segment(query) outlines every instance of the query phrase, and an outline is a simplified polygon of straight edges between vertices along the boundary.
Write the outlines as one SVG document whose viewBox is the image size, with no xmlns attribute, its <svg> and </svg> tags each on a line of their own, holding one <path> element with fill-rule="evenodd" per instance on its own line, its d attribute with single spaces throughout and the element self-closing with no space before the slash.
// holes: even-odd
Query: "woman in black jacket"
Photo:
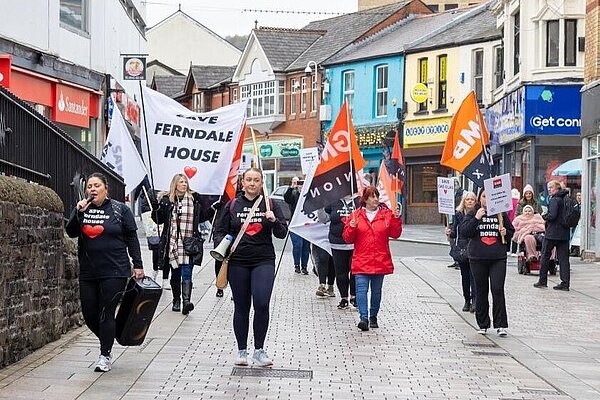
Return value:
<svg viewBox="0 0 600 400">
<path fill-rule="evenodd" d="M 136 232 L 137 228 L 132 211 L 124 204 L 108 197 L 108 187 L 106 177 L 100 173 L 93 173 L 87 178 L 86 189 L 88 198 L 78 202 L 66 226 L 66 232 L 71 237 L 78 237 L 78 247 L 80 294 L 82 313 L 86 324 L 100 340 L 100 356 L 95 368 L 96 372 L 107 372 L 111 370 L 112 364 L 111 352 L 115 337 L 115 311 L 123 293 L 128 279 L 132 274 L 130 259 L 133 264 L 133 276 L 140 278 L 144 277 L 139 241 Z"/>
<path fill-rule="evenodd" d="M 163 194 L 153 213 L 153 218 L 157 224 L 163 224 L 163 229 L 159 246 L 159 259 L 164 268 L 171 268 L 171 276 L 170 283 L 173 294 L 173 303 L 172 310 L 176 312 L 181 311 L 185 316 L 194 309 L 194 305 L 191 301 L 192 285 L 192 275 L 193 265 L 201 263 L 202 257 L 202 252 L 194 256 L 187 255 L 183 247 L 184 239 L 196 235 L 200 237 L 199 224 L 211 218 L 214 211 L 210 206 L 213 199 L 209 196 L 202 196 L 190 190 L 187 176 L 183 174 L 176 174 L 172 179 L 169 192 Z M 183 298 L 183 305 L 180 303 Z"/>
<path fill-rule="evenodd" d="M 466 214 L 458 228 L 466 238 L 470 238 L 467 250 L 470 266 L 475 279 L 477 296 L 476 301 L 476 318 L 479 328 L 478 333 L 485 335 L 490 327 L 489 306 L 488 296 L 491 287 L 493 302 L 493 323 L 499 336 L 503 337 L 507 335 L 508 322 L 505 301 L 504 287 L 506 274 L 507 250 L 514 233 L 514 229 L 505 212 L 502 214 L 503 224 L 501 224 L 498 215 L 487 215 L 487 204 L 485 190 L 480 190 L 478 197 L 478 203 L 474 210 Z M 505 243 L 501 243 L 504 237 Z"/>
</svg>

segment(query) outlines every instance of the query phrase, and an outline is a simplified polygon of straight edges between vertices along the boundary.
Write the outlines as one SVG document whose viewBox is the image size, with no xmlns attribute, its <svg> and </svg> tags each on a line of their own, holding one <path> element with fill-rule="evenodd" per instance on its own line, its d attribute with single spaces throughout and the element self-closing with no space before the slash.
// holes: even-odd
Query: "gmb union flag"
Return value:
<svg viewBox="0 0 600 400">
<path fill-rule="evenodd" d="M 462 173 L 479 187 L 483 187 L 483 181 L 491 177 L 491 167 L 492 161 L 489 152 L 489 134 L 477 102 L 475 93 L 472 91 L 464 100 L 453 118 L 441 158 L 440 164 L 451 168 Z"/>
<path fill-rule="evenodd" d="M 346 196 L 357 192 L 356 172 L 364 167 L 366 163 L 360 151 L 347 104 L 344 102 L 328 138 L 327 142 L 322 152 L 320 161 L 310 182 L 306 182 L 307 189 L 303 200 L 302 211 L 307 214 L 331 204 Z"/>
</svg>

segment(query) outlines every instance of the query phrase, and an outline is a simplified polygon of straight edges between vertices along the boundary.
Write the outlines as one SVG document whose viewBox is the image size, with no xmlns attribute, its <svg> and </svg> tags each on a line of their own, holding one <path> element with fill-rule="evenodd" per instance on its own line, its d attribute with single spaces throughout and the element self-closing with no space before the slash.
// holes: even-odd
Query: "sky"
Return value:
<svg viewBox="0 0 600 400">
<path fill-rule="evenodd" d="M 308 14 L 312 13 L 345 13 L 357 11 L 357 0 L 306 0 L 300 1 L 282 0 L 146 0 L 146 26 L 151 27 L 176 11 L 180 3 L 183 11 L 222 37 L 234 35 L 247 35 L 254 27 L 254 21 L 258 20 L 258 26 L 265 26 L 291 28 L 301 28 L 311 21 L 333 17 L 338 14 Z M 262 12 L 258 10 L 267 10 L 273 12 Z"/>
</svg>

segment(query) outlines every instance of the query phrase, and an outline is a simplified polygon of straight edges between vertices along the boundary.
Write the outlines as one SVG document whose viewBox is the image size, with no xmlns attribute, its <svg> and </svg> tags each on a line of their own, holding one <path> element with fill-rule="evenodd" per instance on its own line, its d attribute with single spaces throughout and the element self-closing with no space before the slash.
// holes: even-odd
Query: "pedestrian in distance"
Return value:
<svg viewBox="0 0 600 400">
<path fill-rule="evenodd" d="M 499 336 L 503 337 L 507 335 L 508 322 L 506 308 L 504 287 L 506 275 L 507 250 L 514 233 L 514 229 L 506 213 L 502 214 L 501 218 L 497 215 L 488 215 L 486 195 L 485 190 L 480 190 L 475 208 L 466 214 L 458 228 L 464 236 L 470 239 L 467 249 L 467 253 L 476 284 L 476 320 L 479 328 L 478 333 L 485 335 L 491 324 L 489 313 L 489 293 L 491 289 L 493 304 L 492 311 L 493 317 L 493 324 Z"/>
<path fill-rule="evenodd" d="M 66 226 L 66 231 L 69 236 L 78 238 L 78 247 L 80 298 L 83 317 L 88 328 L 100 339 L 100 355 L 95 367 L 96 372 L 109 372 L 112 367 L 112 349 L 116 335 L 115 310 L 125 290 L 128 278 L 132 276 L 138 279 L 145 277 L 141 256 L 140 246 L 136 232 L 137 226 L 132 212 L 126 205 L 108 197 L 108 184 L 105 176 L 100 173 L 93 173 L 88 178 L 86 184 L 87 199 L 79 201 L 74 209 Z"/>
<path fill-rule="evenodd" d="M 524 207 L 529 204 L 533 209 L 534 213 L 543 214 L 542 208 L 535 198 L 535 194 L 531 185 L 527 184 L 524 188 L 522 198 L 518 201 L 517 207 L 516 216 L 523 214 Z"/>
<path fill-rule="evenodd" d="M 316 291 L 316 296 L 321 298 L 328 297 L 335 297 L 334 287 L 333 287 L 335 280 L 335 272 L 333 258 L 328 252 L 313 243 L 311 251 L 317 266 L 319 285 Z"/>
<path fill-rule="evenodd" d="M 388 239 L 401 237 L 402 228 L 401 211 L 399 207 L 393 212 L 384 204 L 379 202 L 379 192 L 373 185 L 365 188 L 360 200 L 361 208 L 355 211 L 347 218 L 343 233 L 343 237 L 346 242 L 355 244 L 352 259 L 352 271 L 356 279 L 356 296 L 360 318 L 358 328 L 363 331 L 379 327 L 377 319 L 381 301 L 384 276 L 393 273 L 394 269 Z M 370 306 L 368 300 L 368 294 L 370 286 Z"/>
<path fill-rule="evenodd" d="M 541 263 L 538 282 L 534 283 L 534 287 L 539 288 L 547 288 L 547 276 L 550 265 L 550 260 L 553 248 L 556 248 L 556 253 L 558 260 L 561 283 L 553 287 L 554 290 L 570 291 L 570 271 L 569 250 L 570 228 L 563 224 L 564 200 L 568 193 L 557 180 L 553 180 L 547 183 L 547 188 L 550 199 L 548 205 L 548 212 L 543 216 L 546 222 L 546 230 L 542 246 Z"/>
<path fill-rule="evenodd" d="M 454 249 L 453 256 L 460 267 L 463 295 L 465 302 L 462 311 L 467 312 L 474 312 L 476 301 L 476 290 L 474 278 L 466 252 L 468 246 L 469 240 L 458 227 L 464 219 L 466 214 L 474 210 L 477 200 L 475 193 L 471 192 L 466 192 L 456 209 L 456 213 L 454 217 L 453 222 L 450 226 L 446 228 L 446 233 L 453 242 Z"/>
<path fill-rule="evenodd" d="M 355 295 L 356 295 L 355 278 L 351 271 L 354 244 L 346 242 L 342 235 L 345 223 L 349 215 L 357 208 L 358 202 L 353 200 L 352 196 L 346 196 L 336 202 L 317 211 L 318 219 L 322 224 L 330 223 L 328 237 L 332 251 L 333 263 L 336 276 L 336 282 L 341 299 L 337 309 L 348 309 L 350 305 L 357 307 Z"/>
<path fill-rule="evenodd" d="M 248 337 L 251 305 L 254 307 L 253 331 L 255 349 L 251 358 L 252 365 L 269 368 L 273 363 L 264 346 L 269 323 L 269 305 L 274 283 L 275 271 L 275 253 L 272 236 L 282 239 L 287 235 L 287 227 L 284 215 L 278 204 L 270 201 L 270 210 L 267 209 L 265 199 L 262 199 L 248 226 L 236 248 L 229 258 L 228 279 L 233 295 L 234 307 L 233 325 L 238 347 L 238 351 L 235 365 L 242 366 L 248 365 Z M 215 229 L 215 240 L 219 242 L 228 234 L 235 238 L 241 230 L 242 226 L 255 202 L 260 195 L 263 185 L 263 175 L 261 169 L 251 168 L 243 172 L 244 195 L 232 200 L 225 205 Z"/>
<path fill-rule="evenodd" d="M 292 243 L 292 251 L 294 262 L 295 273 L 300 274 L 308 275 L 308 271 L 307 267 L 310 256 L 310 242 L 295 233 L 290 231 L 289 235 Z M 290 185 L 284 194 L 284 201 L 289 205 L 292 217 L 294 214 L 304 181 L 299 179 L 298 177 L 293 177 Z"/>
<path fill-rule="evenodd" d="M 170 285 L 173 293 L 172 310 L 186 315 L 194 309 L 194 305 L 191 300 L 193 284 L 192 279 L 193 267 L 195 263 L 201 264 L 202 258 L 202 252 L 197 255 L 189 255 L 185 252 L 183 243 L 186 238 L 190 238 L 195 235 L 200 235 L 200 223 L 209 220 L 215 211 L 209 206 L 215 201 L 215 196 L 200 195 L 190 189 L 187 176 L 183 174 L 175 174 L 172 178 L 169 191 L 161 194 L 159 203 L 155 205 L 153 217 L 156 223 L 163 225 L 159 247 L 159 255 L 162 265 L 170 270 Z"/>
<path fill-rule="evenodd" d="M 459 207 L 458 206 L 461 202 L 464 196 L 465 192 L 465 190 L 461 187 L 460 180 L 456 177 L 453 178 L 454 186 L 454 201 L 455 207 Z M 449 268 L 453 268 L 459 270 L 460 268 L 459 263 L 455 260 L 453 260 L 453 263 L 448 265 L 447 267 Z M 452 221 L 449 221 L 448 225 L 451 225 L 453 223 L 453 219 Z"/>
</svg>

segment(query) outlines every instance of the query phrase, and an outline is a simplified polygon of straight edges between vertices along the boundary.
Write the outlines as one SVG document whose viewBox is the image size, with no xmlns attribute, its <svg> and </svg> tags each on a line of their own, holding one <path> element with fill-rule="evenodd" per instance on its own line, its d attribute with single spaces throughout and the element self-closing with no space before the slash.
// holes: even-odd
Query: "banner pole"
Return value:
<svg viewBox="0 0 600 400">
<path fill-rule="evenodd" d="M 255 156 L 256 156 L 257 166 L 262 172 L 262 163 L 258 152 L 258 148 L 254 128 L 250 127 L 254 150 Z M 271 211 L 266 182 L 263 175 L 263 195 L 265 200 L 266 208 L 266 212 Z"/>
<path fill-rule="evenodd" d="M 346 113 L 347 127 L 349 146 L 349 154 L 350 176 L 350 185 L 351 191 L 350 195 L 352 200 L 355 191 L 354 184 L 354 180 L 358 178 L 356 176 L 356 172 L 354 169 L 352 154 L 352 139 L 350 129 L 350 123 L 349 106 L 346 102 Z M 351 208 L 354 209 L 354 201 L 351 201 Z"/>
<path fill-rule="evenodd" d="M 504 224 L 503 215 L 504 214 L 501 213 L 497 214 L 498 221 L 499 223 L 499 227 L 500 229 L 504 228 Z M 502 244 L 506 244 L 506 240 L 505 235 L 502 235 L 501 233 L 502 243 Z"/>
</svg>

